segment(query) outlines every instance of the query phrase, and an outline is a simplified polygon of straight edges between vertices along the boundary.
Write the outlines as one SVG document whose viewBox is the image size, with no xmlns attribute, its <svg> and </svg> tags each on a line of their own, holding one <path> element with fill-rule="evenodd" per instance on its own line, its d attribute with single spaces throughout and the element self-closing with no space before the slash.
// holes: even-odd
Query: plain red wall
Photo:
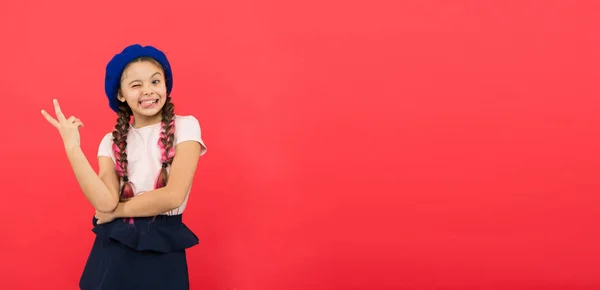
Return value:
<svg viewBox="0 0 600 290">
<path fill-rule="evenodd" d="M 81 118 L 87 126 L 82 130 L 83 149 L 94 166 L 97 147 L 103 134 L 111 130 L 115 120 L 103 93 L 104 67 L 112 55 L 133 42 L 158 46 L 169 54 L 175 73 L 173 98 L 178 114 L 193 114 L 200 120 L 209 152 L 201 159 L 185 221 L 200 236 L 201 244 L 188 252 L 193 289 L 570 289 L 596 289 L 600 288 L 599 180 L 600 170 L 599 129 L 600 8 L 596 1 L 300 1 L 102 1 L 3 1 L 0 5 L 0 80 L 4 142 L 0 151 L 2 198 L 0 205 L 0 289 L 75 289 L 93 239 L 91 228 L 92 209 L 80 191 L 65 156 L 59 135 L 41 116 L 40 109 L 51 109 L 52 97 L 60 100 L 65 112 Z"/>
</svg>

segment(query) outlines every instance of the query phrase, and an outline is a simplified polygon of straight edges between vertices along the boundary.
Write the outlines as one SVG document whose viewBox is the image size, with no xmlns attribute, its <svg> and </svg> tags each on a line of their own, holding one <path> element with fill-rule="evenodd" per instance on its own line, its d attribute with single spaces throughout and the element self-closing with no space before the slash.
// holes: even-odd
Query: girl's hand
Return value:
<svg viewBox="0 0 600 290">
<path fill-rule="evenodd" d="M 109 213 L 105 213 L 97 211 L 96 212 L 95 216 L 97 220 L 97 224 L 103 224 L 112 222 L 116 217 L 113 212 Z"/>
<path fill-rule="evenodd" d="M 64 144 L 66 150 L 72 150 L 78 148 L 80 145 L 80 139 L 79 128 L 84 126 L 82 122 L 78 119 L 72 116 L 67 119 L 62 112 L 59 105 L 57 99 L 53 100 L 54 108 L 56 115 L 57 119 L 55 119 L 51 116 L 44 110 L 41 111 L 42 114 L 50 124 L 57 128 L 63 140 Z"/>
</svg>

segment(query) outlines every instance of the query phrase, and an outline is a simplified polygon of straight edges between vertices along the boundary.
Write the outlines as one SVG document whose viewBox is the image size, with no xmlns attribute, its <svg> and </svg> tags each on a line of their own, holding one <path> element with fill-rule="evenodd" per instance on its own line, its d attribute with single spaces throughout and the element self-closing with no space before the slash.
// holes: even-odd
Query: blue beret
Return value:
<svg viewBox="0 0 600 290">
<path fill-rule="evenodd" d="M 151 57 L 161 64 L 165 73 L 167 96 L 169 95 L 172 89 L 173 83 L 172 71 L 168 60 L 165 54 L 161 51 L 151 46 L 142 46 L 138 44 L 134 44 L 124 48 L 122 52 L 114 56 L 106 66 L 105 85 L 105 91 L 109 101 L 109 107 L 117 113 L 119 100 L 117 98 L 122 73 L 126 66 L 132 61 L 140 57 Z"/>
</svg>

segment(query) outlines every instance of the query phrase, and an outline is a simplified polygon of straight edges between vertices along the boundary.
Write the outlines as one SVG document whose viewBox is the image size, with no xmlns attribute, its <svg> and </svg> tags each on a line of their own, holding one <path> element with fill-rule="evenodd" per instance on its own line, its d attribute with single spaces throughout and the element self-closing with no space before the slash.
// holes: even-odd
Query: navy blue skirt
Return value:
<svg viewBox="0 0 600 290">
<path fill-rule="evenodd" d="M 79 283 L 80 289 L 85 290 L 101 290 L 105 289 L 116 290 L 142 290 L 186 290 L 190 289 L 186 253 L 186 249 L 198 244 L 198 238 L 182 221 L 182 215 L 171 216 L 161 215 L 154 218 L 135 218 L 134 223 L 130 225 L 129 220 L 118 219 L 106 224 L 97 225 L 97 219 L 93 217 L 94 232 L 96 237 Z"/>
</svg>

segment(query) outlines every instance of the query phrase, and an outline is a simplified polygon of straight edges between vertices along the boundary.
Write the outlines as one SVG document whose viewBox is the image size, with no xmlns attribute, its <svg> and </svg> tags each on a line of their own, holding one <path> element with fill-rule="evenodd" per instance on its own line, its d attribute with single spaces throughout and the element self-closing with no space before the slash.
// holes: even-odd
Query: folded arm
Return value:
<svg viewBox="0 0 600 290">
<path fill-rule="evenodd" d="M 115 218 L 130 217 L 144 217 L 155 216 L 177 208 L 182 205 L 192 184 L 196 170 L 202 147 L 202 145 L 194 141 L 186 141 L 179 144 L 175 147 L 176 153 L 171 166 L 167 184 L 165 187 L 145 192 L 126 201 L 119 203 L 114 212 Z"/>
</svg>

